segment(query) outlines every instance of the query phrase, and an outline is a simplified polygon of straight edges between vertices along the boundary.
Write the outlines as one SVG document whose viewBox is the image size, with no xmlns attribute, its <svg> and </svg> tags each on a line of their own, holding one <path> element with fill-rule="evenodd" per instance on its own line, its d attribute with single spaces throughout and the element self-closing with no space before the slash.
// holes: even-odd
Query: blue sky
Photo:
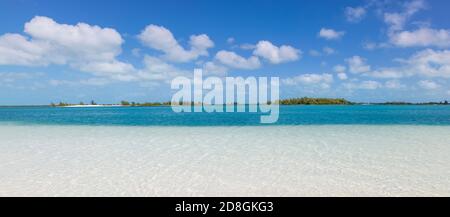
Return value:
<svg viewBox="0 0 450 217">
<path fill-rule="evenodd" d="M 23 104 L 45 104 L 62 101 L 74 103 L 93 100 L 102 103 L 114 103 L 124 99 L 132 101 L 165 101 L 171 99 L 170 81 L 177 75 L 191 75 L 194 68 L 203 68 L 208 75 L 225 76 L 279 76 L 280 81 L 281 98 L 306 96 L 319 97 L 342 97 L 355 101 L 438 101 L 450 99 L 450 27 L 448 11 L 450 2 L 441 0 L 371 1 L 343 1 L 157 1 L 35 1 L 1 0 L 0 8 L 0 105 Z"/>
</svg>

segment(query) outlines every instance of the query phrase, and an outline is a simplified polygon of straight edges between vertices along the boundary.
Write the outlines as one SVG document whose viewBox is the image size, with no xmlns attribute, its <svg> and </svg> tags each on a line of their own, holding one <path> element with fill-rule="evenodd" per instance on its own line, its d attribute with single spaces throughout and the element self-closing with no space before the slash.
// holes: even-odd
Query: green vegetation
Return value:
<svg viewBox="0 0 450 217">
<path fill-rule="evenodd" d="M 51 103 L 52 106 L 54 107 L 58 106 L 61 107 L 66 106 L 70 106 L 71 104 L 63 102 L 59 102 L 58 104 Z"/>
<path fill-rule="evenodd" d="M 278 104 L 283 105 L 359 105 L 363 104 L 374 105 L 450 105 L 448 101 L 436 102 L 413 103 L 407 102 L 396 102 L 370 103 L 359 103 L 351 102 L 345 99 L 341 98 L 314 98 L 304 97 L 302 98 L 297 98 L 283 99 L 278 101 Z M 118 104 L 99 104 L 106 106 L 114 106 L 121 105 L 119 106 L 138 107 L 166 106 L 171 106 L 171 102 L 146 102 L 142 103 L 136 102 L 131 102 L 123 100 Z M 82 102 L 78 104 L 72 104 L 64 102 L 55 103 L 51 103 L 50 106 L 55 107 L 60 107 L 78 105 L 98 105 L 92 100 L 90 104 L 86 104 Z M 201 105 L 201 103 L 187 102 L 179 102 L 174 104 L 185 105 Z M 268 104 L 272 104 L 269 101 Z M 235 102 L 234 105 L 238 105 Z"/>
<path fill-rule="evenodd" d="M 127 101 L 121 101 L 120 105 L 121 104 L 123 106 L 130 106 L 130 103 Z"/>
<path fill-rule="evenodd" d="M 170 102 L 162 102 L 164 103 L 158 102 L 148 102 L 140 103 L 132 102 L 124 101 L 125 100 L 121 101 L 120 105 L 124 106 L 137 107 L 142 107 L 159 106 L 167 106 L 171 104 Z"/>
<path fill-rule="evenodd" d="M 53 107 L 64 107 L 68 106 L 81 105 L 81 106 L 86 105 L 97 105 L 93 99 L 90 104 L 86 104 L 83 102 L 79 102 L 79 104 L 75 104 L 71 103 L 63 102 L 62 101 L 58 103 L 57 104 L 52 102 L 51 104 L 50 102 L 50 106 Z"/>
<path fill-rule="evenodd" d="M 391 102 L 377 103 L 373 103 L 371 104 L 380 105 L 449 105 L 449 102 L 446 100 L 442 102 L 428 102 L 418 103 L 402 102 Z"/>
<path fill-rule="evenodd" d="M 279 104 L 284 105 L 348 105 L 355 104 L 353 103 L 341 98 L 333 99 L 335 98 L 312 98 L 305 97 L 301 98 L 296 98 L 284 99 L 279 101 Z"/>
</svg>

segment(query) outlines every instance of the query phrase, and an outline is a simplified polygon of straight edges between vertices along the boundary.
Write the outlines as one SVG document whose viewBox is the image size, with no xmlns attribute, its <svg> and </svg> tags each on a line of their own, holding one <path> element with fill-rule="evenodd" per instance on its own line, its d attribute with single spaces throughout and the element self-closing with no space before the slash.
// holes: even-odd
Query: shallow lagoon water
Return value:
<svg viewBox="0 0 450 217">
<path fill-rule="evenodd" d="M 62 123 L 27 121 L 29 117 L 19 118 L 5 117 L 1 110 L 0 133 L 0 196 L 450 196 L 450 125 L 445 124 L 444 107 L 432 107 L 439 110 L 438 114 L 422 117 L 416 112 L 416 120 L 441 119 L 440 124 L 428 124 L 417 121 L 413 124 L 372 124 L 366 123 L 324 124 L 279 124 L 266 126 L 236 125 L 222 126 L 211 121 L 210 126 L 200 125 L 152 125 L 146 126 L 99 122 L 97 116 L 90 116 L 98 124 Z M 328 116 L 329 112 L 308 111 Z M 318 110 L 329 109 L 320 106 Z"/>
<path fill-rule="evenodd" d="M 260 123 L 260 118 L 263 113 L 235 112 L 225 113 L 174 113 L 170 107 L 164 106 L 162 107 L 111 107 L 89 108 L 63 108 L 41 107 L 22 107 L 0 108 L 0 123 L 11 122 L 22 124 L 70 125 L 78 125 L 125 126 L 256 126 L 265 125 Z M 274 125 L 333 125 L 337 124 L 350 125 L 390 125 L 394 124 L 415 125 L 450 125 L 450 106 L 374 106 L 356 105 L 354 106 L 280 106 L 279 120 Z"/>
</svg>

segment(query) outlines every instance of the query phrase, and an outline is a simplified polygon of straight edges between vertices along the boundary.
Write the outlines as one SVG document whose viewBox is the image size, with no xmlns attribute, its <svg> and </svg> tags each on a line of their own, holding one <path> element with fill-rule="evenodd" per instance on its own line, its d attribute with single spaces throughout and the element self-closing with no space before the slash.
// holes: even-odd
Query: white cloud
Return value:
<svg viewBox="0 0 450 217">
<path fill-rule="evenodd" d="M 133 48 L 131 52 L 133 56 L 138 57 L 142 56 L 141 55 L 141 49 L 137 48 Z"/>
<path fill-rule="evenodd" d="M 396 13 L 398 12 L 392 13 L 384 13 L 384 19 L 385 23 L 389 25 L 389 31 L 392 32 L 398 31 L 403 29 L 407 20 L 413 15 L 417 12 L 421 10 L 426 8 L 426 4 L 425 4 L 424 0 L 415 0 L 404 3 L 402 12 Z"/>
<path fill-rule="evenodd" d="M 342 37 L 345 33 L 344 31 L 337 31 L 332 29 L 322 28 L 319 33 L 319 37 L 326 38 L 324 39 L 331 40 L 338 39 Z"/>
<path fill-rule="evenodd" d="M 366 14 L 366 12 L 365 8 L 361 7 L 347 7 L 345 10 L 345 14 L 347 21 L 352 22 L 358 22 L 362 20 Z"/>
<path fill-rule="evenodd" d="M 230 36 L 227 40 L 228 45 L 229 44 L 233 44 L 235 42 L 235 38 L 231 37 Z"/>
<path fill-rule="evenodd" d="M 187 76 L 187 77 L 191 74 L 187 71 L 182 70 L 172 65 L 165 62 L 159 58 L 146 55 L 144 58 L 144 65 L 145 67 L 143 69 L 139 70 L 138 75 L 140 79 L 149 80 L 156 80 L 165 81 L 167 82 L 174 78 L 178 76 Z"/>
<path fill-rule="evenodd" d="M 376 70 L 369 72 L 368 74 L 369 76 L 379 78 L 401 78 L 406 76 L 405 74 L 405 70 L 402 68 L 384 68 Z"/>
<path fill-rule="evenodd" d="M 335 72 L 342 73 L 346 71 L 346 67 L 342 65 L 337 65 L 333 67 L 333 69 Z"/>
<path fill-rule="evenodd" d="M 352 73 L 358 74 L 359 73 L 365 73 L 370 71 L 371 67 L 370 65 L 366 64 L 366 59 L 363 58 L 359 56 L 354 56 L 345 60 L 348 64 L 349 68 L 349 71 Z"/>
<path fill-rule="evenodd" d="M 331 83 L 333 82 L 333 74 L 324 73 L 322 74 L 304 74 L 293 77 L 282 79 L 282 83 L 289 86 L 306 85 L 318 85 L 322 88 L 329 88 Z"/>
<path fill-rule="evenodd" d="M 173 35 L 169 30 L 162 26 L 152 25 L 148 25 L 138 36 L 138 37 L 144 45 L 149 47 L 160 51 L 164 53 L 164 58 L 171 61 L 178 62 L 188 62 L 196 59 L 200 56 L 207 56 L 208 54 L 207 48 L 208 49 L 214 46 L 214 43 L 209 38 L 206 34 L 196 35 L 192 35 L 189 40 L 190 48 L 189 50 L 184 49 L 178 42 Z"/>
<path fill-rule="evenodd" d="M 309 53 L 311 56 L 316 57 L 323 55 L 320 53 L 322 52 L 320 52 L 316 50 L 310 50 Z"/>
<path fill-rule="evenodd" d="M 404 88 L 407 86 L 401 83 L 397 80 L 388 80 L 390 81 L 386 81 L 384 85 L 386 88 L 391 89 L 397 89 Z"/>
<path fill-rule="evenodd" d="M 207 62 L 203 65 L 203 70 L 204 74 L 224 75 L 228 72 L 228 68 L 224 66 L 211 61 Z"/>
<path fill-rule="evenodd" d="M 134 74 L 135 70 L 135 69 L 132 65 L 118 61 L 113 61 L 109 62 L 92 62 L 79 65 L 79 69 L 83 71 L 91 72 L 96 75 L 99 76 L 109 77 L 115 80 L 126 81 L 132 81 L 136 79 Z"/>
<path fill-rule="evenodd" d="M 241 56 L 240 56 L 234 52 L 222 50 L 216 54 L 215 59 L 221 63 L 225 65 L 233 68 L 250 70 L 259 68 L 261 65 L 259 58 L 255 56 L 252 56 L 248 58 L 247 59 Z"/>
<path fill-rule="evenodd" d="M 0 65 L 28 65 L 26 66 L 35 65 L 48 65 L 51 60 L 45 60 L 44 55 L 51 49 L 47 44 L 42 43 L 30 41 L 25 37 L 21 35 L 17 34 L 10 34 L 0 35 Z"/>
<path fill-rule="evenodd" d="M 98 86 L 102 86 L 108 84 L 110 84 L 112 81 L 108 79 L 96 77 L 92 78 L 91 78 L 79 81 L 79 83 L 85 85 Z"/>
<path fill-rule="evenodd" d="M 327 55 L 331 55 L 337 52 L 332 48 L 328 47 L 324 47 L 323 50 L 323 52 Z"/>
<path fill-rule="evenodd" d="M 29 22 L 25 24 L 25 28 L 24 32 L 28 34 L 33 38 L 32 42 L 37 41 L 53 46 L 50 49 L 60 55 L 62 59 L 55 61 L 68 61 L 66 59 L 72 58 L 102 61 L 109 61 L 114 59 L 121 51 L 121 45 L 123 42 L 121 35 L 116 30 L 109 28 L 102 28 L 98 26 L 93 26 L 83 23 L 79 23 L 75 25 L 60 24 L 47 17 L 38 17 L 40 16 L 34 18 Z M 58 59 L 58 57 L 53 57 L 54 59 Z"/>
<path fill-rule="evenodd" d="M 337 65 L 333 67 L 333 69 L 336 73 L 337 71 L 337 77 L 341 80 L 347 80 L 348 78 L 347 74 L 345 73 L 346 71 L 346 67 L 342 65 Z"/>
<path fill-rule="evenodd" d="M 404 47 L 422 46 L 425 47 L 433 46 L 440 47 L 450 47 L 450 30 L 442 29 L 439 30 L 427 28 L 421 28 L 413 31 L 403 31 L 390 35 L 390 41 L 397 46 Z"/>
<path fill-rule="evenodd" d="M 0 36 L 0 65 L 46 66 L 51 64 L 68 65 L 79 70 L 107 76 L 125 73 L 125 69 L 129 69 L 128 73 L 134 70 L 133 66 L 127 63 L 122 62 L 116 59 L 121 52 L 121 47 L 123 40 L 121 36 L 116 30 L 109 28 L 102 28 L 98 26 L 94 26 L 84 23 L 79 23 L 75 25 L 60 24 L 47 17 L 37 16 L 25 24 L 24 32 L 32 38 L 28 38 L 19 34 L 6 34 Z"/>
<path fill-rule="evenodd" d="M 313 49 L 309 51 L 309 55 L 313 56 L 314 57 L 318 57 L 324 55 L 328 55 L 326 56 L 334 54 L 337 52 L 332 48 L 328 47 L 323 47 L 322 50 L 322 52 L 318 51 Z"/>
<path fill-rule="evenodd" d="M 337 76 L 340 80 L 347 80 L 348 78 L 347 74 L 342 72 L 340 73 L 338 73 Z"/>
<path fill-rule="evenodd" d="M 52 79 L 47 82 L 52 86 L 69 86 L 69 85 L 71 86 L 76 84 L 76 82 L 72 81 L 62 80 Z"/>
<path fill-rule="evenodd" d="M 403 29 L 404 26 L 407 18 L 405 15 L 397 13 L 385 13 L 384 15 L 384 19 L 385 23 L 389 25 L 389 29 L 392 33 L 392 31 L 397 31 Z"/>
<path fill-rule="evenodd" d="M 379 47 L 377 43 L 371 42 L 364 42 L 362 45 L 365 50 L 374 50 Z"/>
<path fill-rule="evenodd" d="M 402 12 L 392 13 L 384 13 L 384 19 L 385 23 L 389 26 L 388 36 L 389 38 L 389 42 L 396 46 L 403 47 L 428 47 L 432 46 L 439 47 L 450 47 L 450 29 L 432 29 L 427 25 L 423 25 L 419 28 L 414 30 L 404 30 L 406 24 L 410 17 L 419 11 L 426 8 L 425 1 L 421 0 L 413 0 L 415 1 L 410 1 L 404 4 Z"/>
<path fill-rule="evenodd" d="M 373 77 L 382 78 L 398 78 L 414 76 L 415 75 L 425 77 L 435 77 L 450 78 L 450 50 L 444 50 L 438 51 L 431 49 L 428 49 L 417 52 L 407 59 L 405 60 L 398 60 L 402 65 L 398 67 L 384 68 L 372 71 L 366 74 Z"/>
<path fill-rule="evenodd" d="M 382 86 L 379 82 L 375 81 L 364 81 L 360 83 L 359 88 L 362 89 L 372 90 L 382 87 Z"/>
<path fill-rule="evenodd" d="M 272 44 L 271 42 L 267 41 L 259 41 L 256 46 L 256 48 L 253 53 L 255 56 L 259 56 L 266 59 L 271 63 L 273 64 L 277 64 L 285 62 L 294 61 L 299 59 L 301 54 L 301 51 L 291 46 L 285 45 L 278 47 Z"/>
<path fill-rule="evenodd" d="M 77 86 L 84 85 L 97 86 L 101 86 L 109 84 L 113 82 L 111 79 L 109 79 L 102 77 L 94 77 L 92 78 L 91 78 L 80 80 L 75 81 L 71 80 L 62 80 L 52 79 L 48 81 L 48 84 L 52 86 Z"/>
<path fill-rule="evenodd" d="M 240 48 L 243 50 L 252 50 L 256 48 L 256 45 L 247 43 L 240 45 Z"/>
<path fill-rule="evenodd" d="M 426 8 L 427 7 L 425 1 L 423 0 L 411 0 L 413 1 L 406 2 L 404 5 L 405 9 L 404 13 L 410 16 L 421 10 Z"/>
<path fill-rule="evenodd" d="M 422 80 L 418 82 L 418 85 L 422 88 L 428 90 L 433 90 L 437 89 L 441 87 L 442 86 L 437 83 L 433 81 L 429 80 Z"/>
<path fill-rule="evenodd" d="M 436 51 L 431 49 L 427 49 L 422 51 L 418 52 L 407 60 L 406 62 L 409 68 L 408 71 L 412 71 L 413 73 L 422 75 L 430 77 L 441 77 L 450 78 L 450 50 Z"/>
</svg>

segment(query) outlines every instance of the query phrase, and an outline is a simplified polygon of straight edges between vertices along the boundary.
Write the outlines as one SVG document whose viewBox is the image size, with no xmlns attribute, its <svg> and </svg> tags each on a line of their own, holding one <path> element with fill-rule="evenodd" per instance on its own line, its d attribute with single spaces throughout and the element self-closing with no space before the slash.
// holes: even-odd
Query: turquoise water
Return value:
<svg viewBox="0 0 450 217">
<path fill-rule="evenodd" d="M 107 107 L 85 108 L 20 107 L 0 108 L 0 196 L 450 196 L 450 106 L 281 106 L 279 122 L 261 128 L 259 113 L 174 113 L 170 107 Z"/>
<path fill-rule="evenodd" d="M 0 111 L 0 123 L 59 125 L 83 125 L 128 126 L 254 126 L 261 125 L 259 119 L 262 113 L 204 113 L 174 113 L 170 107 L 107 107 L 85 108 L 63 108 L 41 107 L 2 107 Z M 280 116 L 278 122 L 271 125 L 356 125 L 450 125 L 450 106 L 369 106 L 359 105 L 357 106 L 280 106 Z"/>
</svg>

